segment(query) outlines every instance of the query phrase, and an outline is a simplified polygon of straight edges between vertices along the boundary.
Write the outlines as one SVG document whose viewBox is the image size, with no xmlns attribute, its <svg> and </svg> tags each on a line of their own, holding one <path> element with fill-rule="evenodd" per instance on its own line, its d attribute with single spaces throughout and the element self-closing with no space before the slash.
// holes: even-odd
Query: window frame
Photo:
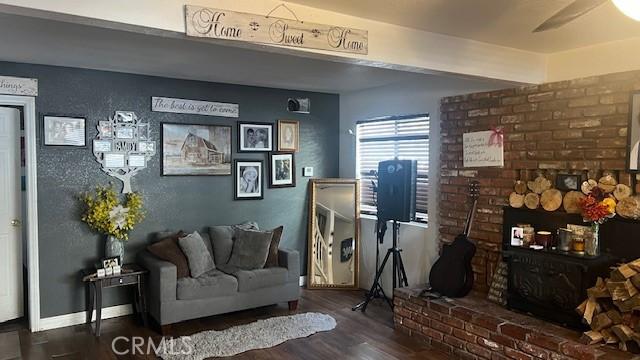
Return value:
<svg viewBox="0 0 640 360">
<path fill-rule="evenodd" d="M 367 124 L 379 122 L 385 122 L 407 120 L 421 118 L 425 118 L 429 126 L 429 130 L 426 135 L 427 147 L 427 152 L 429 151 L 430 141 L 430 122 L 431 118 L 429 113 L 418 113 L 420 114 L 386 116 L 373 118 L 365 120 L 360 120 L 356 122 L 355 141 L 355 153 L 356 159 L 355 166 L 356 178 L 362 181 L 361 178 L 363 174 L 360 170 L 360 142 L 361 144 L 360 133 L 358 130 L 358 126 L 362 124 Z M 377 215 L 377 210 L 375 206 L 362 203 L 362 195 L 365 191 L 361 191 L 361 199 L 359 199 L 360 203 L 361 214 L 368 215 Z M 412 221 L 421 224 L 428 224 L 428 208 L 425 212 L 416 211 L 416 218 Z M 425 139 L 425 135 L 400 135 L 396 136 L 389 136 L 389 138 L 398 141 L 404 140 L 421 139 Z M 374 139 L 367 139 L 362 142 L 381 141 L 379 137 Z M 429 181 L 428 172 L 426 176 L 420 177 Z M 430 167 L 429 160 L 428 158 L 427 163 L 428 170 Z M 427 201 L 429 201 L 428 194 L 427 194 Z"/>
</svg>

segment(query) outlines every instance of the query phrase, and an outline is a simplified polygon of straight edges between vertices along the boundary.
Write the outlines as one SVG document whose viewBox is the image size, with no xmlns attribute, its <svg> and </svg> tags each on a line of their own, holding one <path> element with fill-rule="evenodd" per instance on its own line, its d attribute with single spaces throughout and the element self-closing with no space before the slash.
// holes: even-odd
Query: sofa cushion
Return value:
<svg viewBox="0 0 640 360">
<path fill-rule="evenodd" d="M 272 232 L 248 231 L 238 229 L 236 232 L 236 238 L 234 242 L 231 257 L 227 264 L 237 267 L 241 269 L 250 270 L 259 269 L 263 268 L 267 259 L 270 244 L 272 237 Z"/>
<path fill-rule="evenodd" d="M 239 292 L 246 292 L 263 288 L 272 287 L 286 284 L 289 281 L 288 276 L 288 269 L 280 267 L 275 267 L 252 270 L 244 270 L 234 266 L 227 264 L 219 266 L 219 270 L 232 275 L 237 279 Z"/>
<path fill-rule="evenodd" d="M 232 252 L 236 229 L 249 230 L 258 230 L 258 225 L 254 222 L 246 222 L 241 224 L 233 225 L 213 226 L 209 227 L 209 233 L 213 247 L 214 259 L 216 264 L 219 265 L 226 264 L 229 260 Z"/>
<path fill-rule="evenodd" d="M 148 251 L 155 256 L 163 260 L 170 262 L 176 266 L 177 272 L 177 278 L 182 278 L 190 276 L 190 272 L 187 259 L 178 244 L 178 238 L 186 235 L 181 231 L 178 232 L 164 233 L 162 235 L 158 234 L 155 238 L 159 240 L 146 248 Z"/>
<path fill-rule="evenodd" d="M 265 268 L 270 267 L 278 267 L 278 250 L 280 241 L 283 231 L 283 226 L 280 226 L 272 230 L 272 237 L 269 248 L 268 252 L 268 256 L 266 262 L 264 266 Z"/>
<path fill-rule="evenodd" d="M 192 277 L 196 278 L 209 271 L 215 269 L 214 261 L 204 242 L 204 241 L 198 232 L 194 230 L 194 232 L 183 237 L 179 238 L 178 242 L 188 261 L 190 273 Z"/>
<path fill-rule="evenodd" d="M 181 300 L 204 299 L 232 295 L 236 294 L 238 290 L 238 282 L 235 277 L 224 273 L 216 269 L 217 270 L 211 270 L 196 278 L 188 277 L 177 280 L 177 298 Z"/>
</svg>

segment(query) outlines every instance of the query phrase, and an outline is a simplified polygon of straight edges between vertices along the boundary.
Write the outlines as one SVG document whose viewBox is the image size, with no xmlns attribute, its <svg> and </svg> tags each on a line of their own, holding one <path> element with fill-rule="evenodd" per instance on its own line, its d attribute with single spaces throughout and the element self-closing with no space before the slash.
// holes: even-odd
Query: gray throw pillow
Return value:
<svg viewBox="0 0 640 360">
<path fill-rule="evenodd" d="M 196 278 L 209 271 L 215 269 L 215 264 L 202 238 L 198 232 L 194 230 L 194 232 L 178 239 L 178 242 L 188 261 L 189 268 L 191 275 L 191 277 Z"/>
<path fill-rule="evenodd" d="M 234 240 L 236 236 L 236 229 L 245 230 L 259 230 L 256 222 L 246 222 L 244 224 L 216 226 L 209 227 L 209 233 L 213 247 L 214 259 L 216 264 L 220 265 L 228 263 L 232 252 Z"/>
<path fill-rule="evenodd" d="M 235 231 L 237 237 L 233 244 L 232 254 L 227 265 L 236 267 L 245 270 L 253 270 L 263 268 L 267 259 L 269 249 L 272 237 L 272 232 L 248 231 L 239 229 Z"/>
</svg>

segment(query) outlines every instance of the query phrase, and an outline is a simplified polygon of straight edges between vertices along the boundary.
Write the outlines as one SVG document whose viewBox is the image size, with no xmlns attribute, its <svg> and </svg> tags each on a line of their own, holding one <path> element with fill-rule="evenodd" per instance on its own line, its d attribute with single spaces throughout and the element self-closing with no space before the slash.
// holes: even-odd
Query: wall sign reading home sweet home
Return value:
<svg viewBox="0 0 640 360">
<path fill-rule="evenodd" d="M 291 47 L 306 48 L 361 54 L 368 54 L 368 31 L 354 28 L 319 24 L 273 17 L 198 6 L 187 5 L 185 10 L 186 22 L 186 35 L 194 37 L 201 37 L 276 45 Z"/>
<path fill-rule="evenodd" d="M 239 108 L 238 104 L 214 102 L 203 101 L 182 99 L 161 97 L 152 97 L 152 111 L 161 112 L 191 114 L 215 116 L 228 117 L 239 117 Z"/>
<path fill-rule="evenodd" d="M 38 80 L 36 79 L 5 76 L 0 76 L 0 94 L 14 95 L 31 96 L 38 96 Z"/>
<path fill-rule="evenodd" d="M 463 135 L 463 167 L 500 167 L 504 165 L 504 157 L 503 136 L 502 129 L 494 129 L 494 130 L 465 133 Z"/>
</svg>

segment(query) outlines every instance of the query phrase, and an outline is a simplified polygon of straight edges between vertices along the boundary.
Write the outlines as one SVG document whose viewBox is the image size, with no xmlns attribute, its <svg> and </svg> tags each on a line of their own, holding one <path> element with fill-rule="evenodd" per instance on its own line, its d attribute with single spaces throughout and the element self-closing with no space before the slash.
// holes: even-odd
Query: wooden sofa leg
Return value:
<svg viewBox="0 0 640 360">
<path fill-rule="evenodd" d="M 166 324 L 168 325 L 161 325 L 160 327 L 160 331 L 161 335 L 166 336 L 171 336 L 172 325 L 170 324 Z"/>
<path fill-rule="evenodd" d="M 288 304 L 289 311 L 296 311 L 298 306 L 298 300 L 291 300 L 293 301 L 289 301 Z"/>
</svg>

